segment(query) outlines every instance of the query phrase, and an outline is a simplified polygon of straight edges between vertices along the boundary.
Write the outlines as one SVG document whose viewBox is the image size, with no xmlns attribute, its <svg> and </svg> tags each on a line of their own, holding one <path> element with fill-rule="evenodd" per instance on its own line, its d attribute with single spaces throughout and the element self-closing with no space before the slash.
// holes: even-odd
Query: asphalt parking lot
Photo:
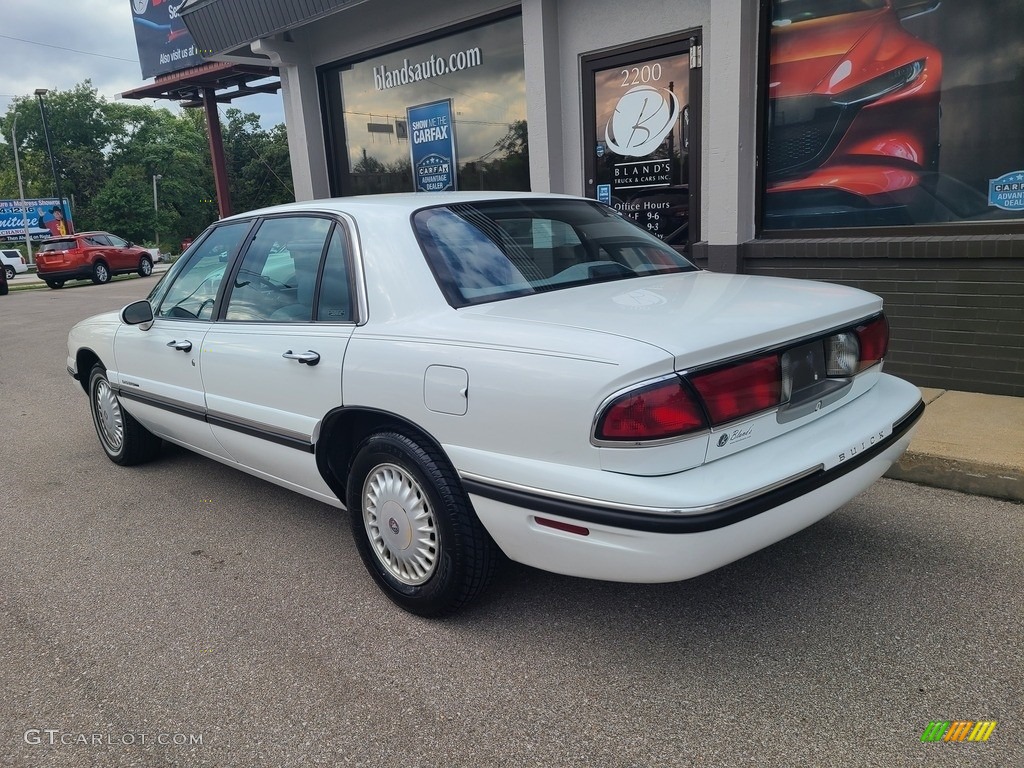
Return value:
<svg viewBox="0 0 1024 768">
<path fill-rule="evenodd" d="M 108 461 L 97 443 L 83 394 L 65 372 L 65 335 L 74 321 L 146 295 L 153 278 L 48 290 L 22 291 L 0 298 L 0 425 L 6 462 L 0 492 L 0 761 L 2 766 L 911 766 L 1024 766 L 1024 506 L 884 479 L 841 511 L 794 537 L 710 575 L 673 585 L 624 585 L 577 580 L 509 564 L 496 588 L 474 611 L 439 622 L 413 617 L 390 605 L 365 573 L 349 536 L 346 514 L 173 447 L 155 464 L 125 470 Z M 987 743 L 923 743 L 921 733 L 936 720 L 997 721 Z"/>
</svg>

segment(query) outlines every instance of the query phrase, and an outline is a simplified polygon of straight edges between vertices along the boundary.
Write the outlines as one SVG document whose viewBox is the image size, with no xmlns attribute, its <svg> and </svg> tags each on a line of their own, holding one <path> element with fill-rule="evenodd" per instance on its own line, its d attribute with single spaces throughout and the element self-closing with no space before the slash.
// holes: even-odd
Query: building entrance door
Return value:
<svg viewBox="0 0 1024 768">
<path fill-rule="evenodd" d="M 700 44 L 695 32 L 676 38 L 633 46 L 583 59 L 585 193 L 610 205 L 668 243 L 686 252 L 699 237 L 698 174 L 700 157 L 696 142 L 699 104 Z"/>
</svg>

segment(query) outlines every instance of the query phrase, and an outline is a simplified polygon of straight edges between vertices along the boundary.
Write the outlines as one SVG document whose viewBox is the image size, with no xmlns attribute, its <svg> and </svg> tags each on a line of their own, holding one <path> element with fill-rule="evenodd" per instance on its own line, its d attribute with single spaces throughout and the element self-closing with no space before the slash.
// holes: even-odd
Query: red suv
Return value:
<svg viewBox="0 0 1024 768">
<path fill-rule="evenodd" d="M 113 275 L 135 272 L 144 277 L 152 274 L 153 264 L 151 253 L 121 238 L 106 232 L 93 231 L 53 238 L 43 242 L 36 255 L 37 274 L 52 288 L 61 288 L 68 279 L 89 279 L 98 284 L 109 282 Z"/>
</svg>

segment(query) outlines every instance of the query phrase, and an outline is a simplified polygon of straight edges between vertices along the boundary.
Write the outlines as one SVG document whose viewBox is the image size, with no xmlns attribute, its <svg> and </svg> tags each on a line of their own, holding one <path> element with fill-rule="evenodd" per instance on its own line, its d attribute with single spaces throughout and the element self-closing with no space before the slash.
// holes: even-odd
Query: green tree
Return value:
<svg viewBox="0 0 1024 768">
<path fill-rule="evenodd" d="M 174 251 L 182 240 L 197 236 L 217 215 L 211 160 L 204 113 L 200 110 L 185 110 L 180 114 L 143 104 L 105 101 L 88 80 L 68 90 L 51 92 L 45 97 L 54 158 L 64 195 L 70 199 L 76 229 L 106 229 L 141 244 L 152 244 L 159 233 L 160 247 Z M 239 212 L 293 200 L 287 134 L 283 124 L 266 131 L 260 125 L 258 115 L 228 108 L 223 133 L 233 207 Z M 27 95 L 14 98 L 0 122 L 0 197 L 18 198 L 11 130 L 17 117 L 17 140 L 26 198 L 55 196 L 55 191 L 37 97 Z M 154 211 L 153 178 L 157 178 L 158 209 Z"/>
</svg>

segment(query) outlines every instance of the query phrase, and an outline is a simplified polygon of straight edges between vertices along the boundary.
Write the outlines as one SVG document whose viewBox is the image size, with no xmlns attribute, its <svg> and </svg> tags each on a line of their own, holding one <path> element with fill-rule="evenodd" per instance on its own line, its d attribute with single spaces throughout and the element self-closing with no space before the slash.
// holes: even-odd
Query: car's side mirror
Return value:
<svg viewBox="0 0 1024 768">
<path fill-rule="evenodd" d="M 148 300 L 141 300 L 132 303 L 124 307 L 121 311 L 120 316 L 123 323 L 130 325 L 137 325 L 142 326 L 146 324 L 151 324 L 154 319 L 152 307 Z M 148 330 L 148 325 L 141 330 Z"/>
</svg>

